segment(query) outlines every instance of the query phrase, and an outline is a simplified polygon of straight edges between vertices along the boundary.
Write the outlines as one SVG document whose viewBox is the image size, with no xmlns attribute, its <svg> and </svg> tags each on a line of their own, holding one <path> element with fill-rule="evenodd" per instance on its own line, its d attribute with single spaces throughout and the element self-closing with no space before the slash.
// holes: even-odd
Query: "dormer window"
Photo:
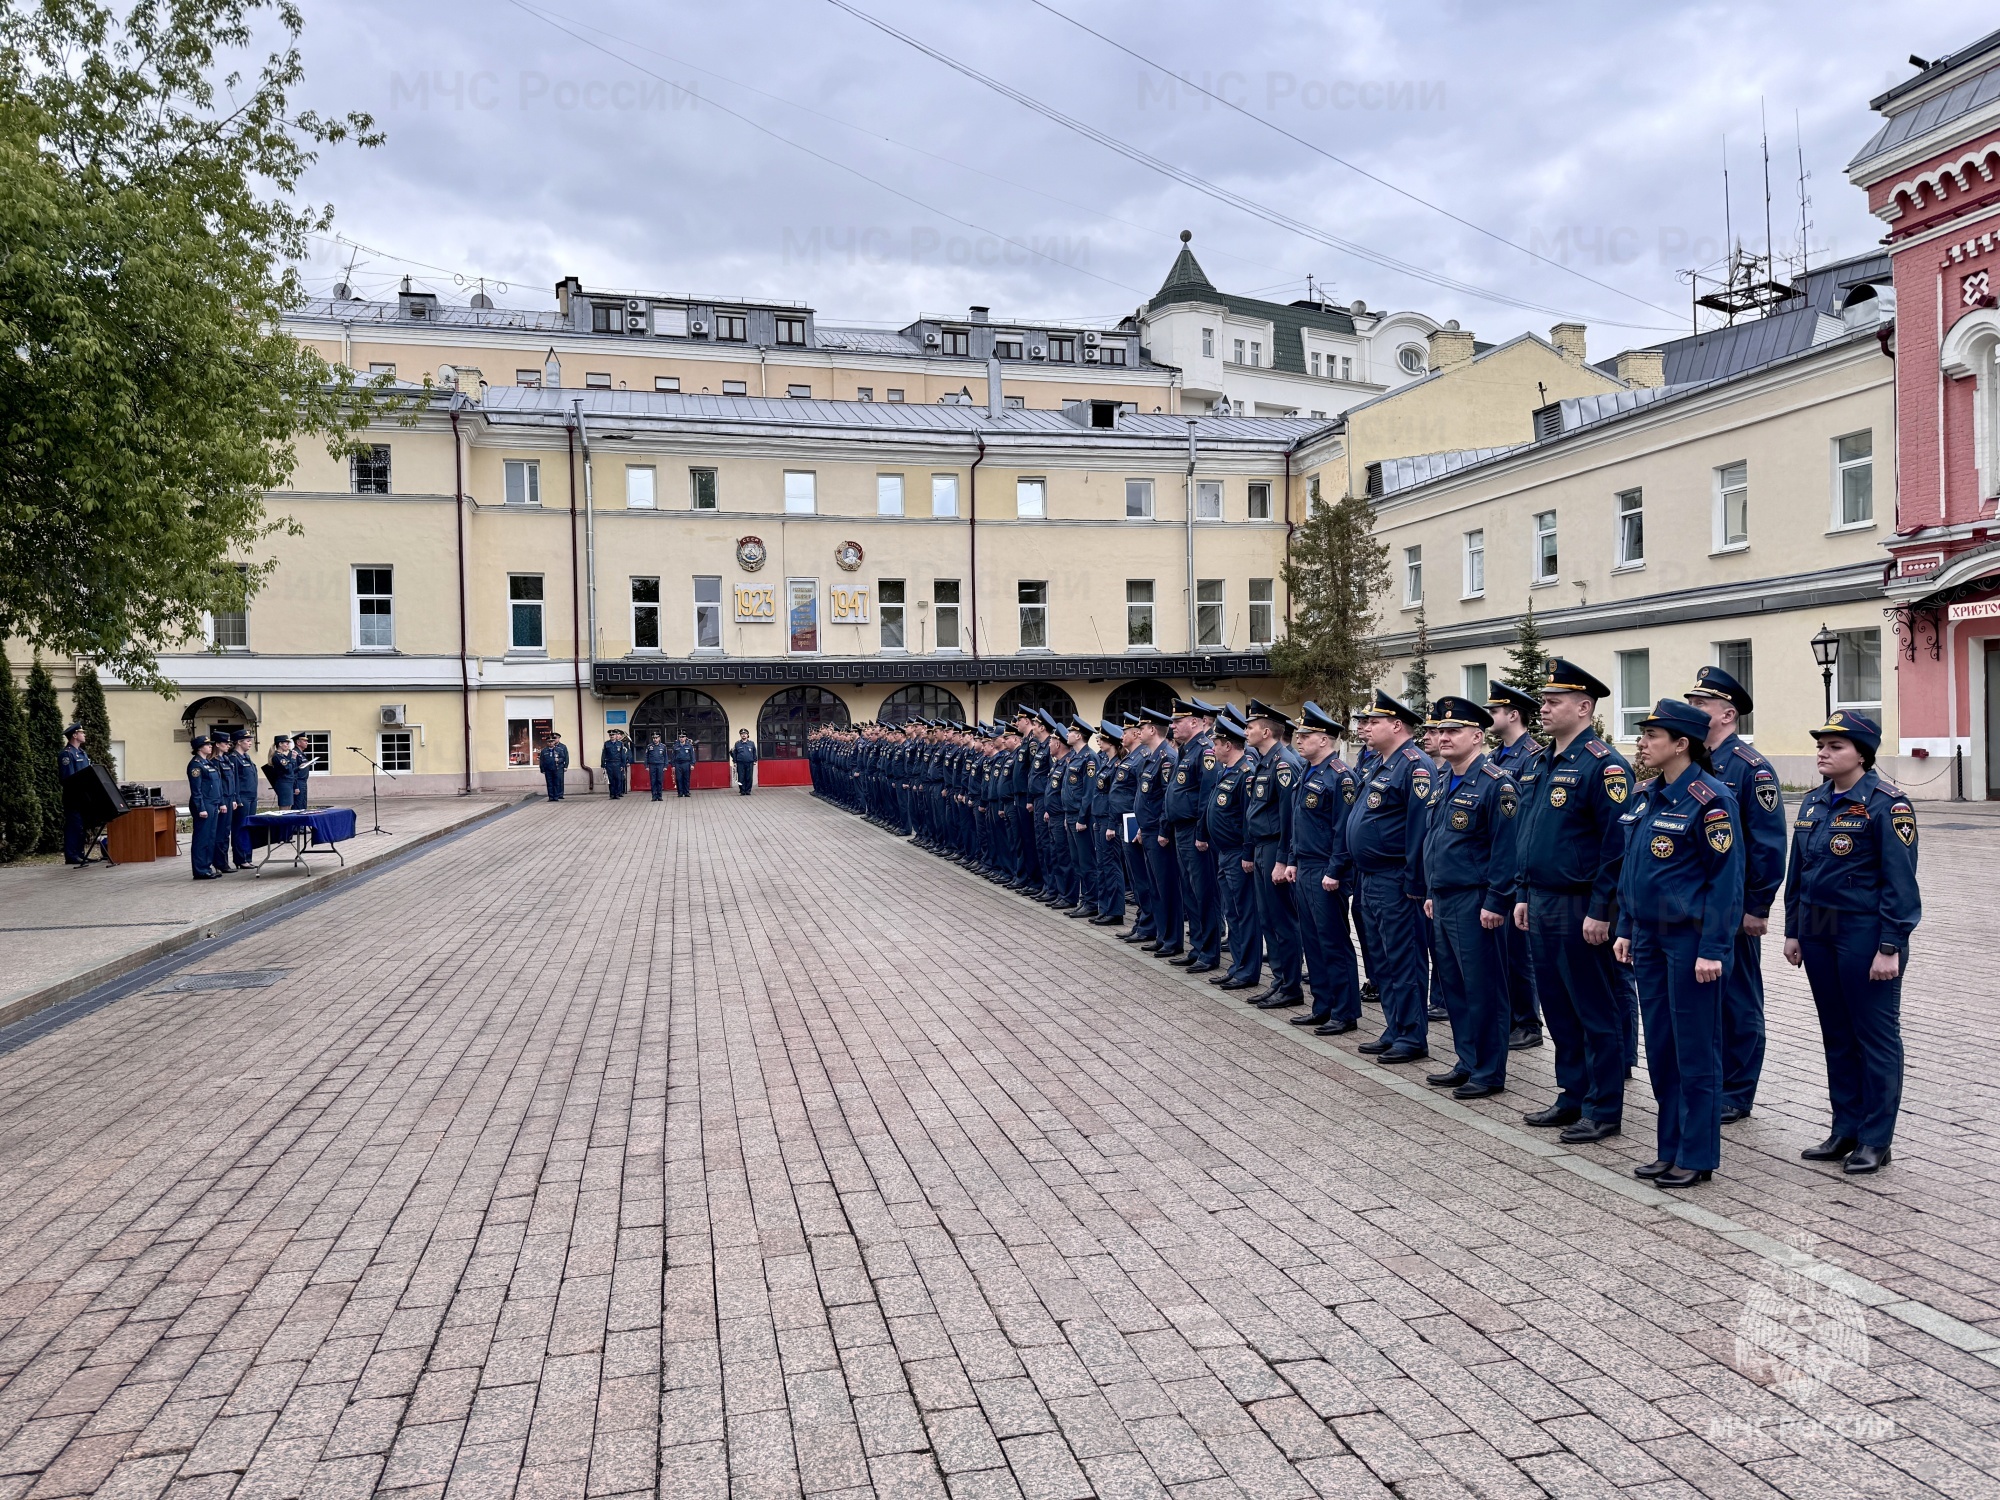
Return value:
<svg viewBox="0 0 2000 1500">
<path fill-rule="evenodd" d="M 996 340 L 994 346 L 994 357 L 1006 360 L 1020 360 L 1022 356 L 1022 341 L 1018 338 L 1002 338 Z"/>
<path fill-rule="evenodd" d="M 942 352 L 947 355 L 965 356 L 969 355 L 969 330 L 944 329 L 942 333 Z"/>
</svg>

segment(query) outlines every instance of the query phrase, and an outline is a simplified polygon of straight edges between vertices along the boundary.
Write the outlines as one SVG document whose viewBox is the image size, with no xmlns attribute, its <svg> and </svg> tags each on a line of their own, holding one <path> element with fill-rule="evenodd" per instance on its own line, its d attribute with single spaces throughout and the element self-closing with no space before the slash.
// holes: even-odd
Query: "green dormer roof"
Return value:
<svg viewBox="0 0 2000 1500">
<path fill-rule="evenodd" d="M 1357 332 L 1351 315 L 1345 309 L 1309 304 L 1281 304 L 1224 293 L 1215 288 L 1190 251 L 1191 232 L 1182 231 L 1182 246 L 1163 284 L 1147 305 L 1148 311 L 1181 302 L 1199 302 L 1222 306 L 1225 310 L 1272 323 L 1271 368 L 1297 374 L 1307 373 L 1302 330 L 1309 328 L 1350 336 Z"/>
<path fill-rule="evenodd" d="M 1192 232 L 1183 230 L 1181 234 L 1182 246 L 1168 274 L 1153 301 L 1153 305 L 1203 296 L 1213 297 L 1217 290 L 1209 280 L 1193 255 L 1189 243 Z"/>
</svg>

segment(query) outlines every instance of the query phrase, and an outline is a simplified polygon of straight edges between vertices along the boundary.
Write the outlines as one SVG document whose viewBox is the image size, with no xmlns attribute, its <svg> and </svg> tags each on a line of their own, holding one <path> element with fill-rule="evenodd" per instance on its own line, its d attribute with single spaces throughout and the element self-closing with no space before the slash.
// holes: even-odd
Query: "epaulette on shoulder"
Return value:
<svg viewBox="0 0 2000 1500">
<path fill-rule="evenodd" d="M 1592 738 L 1586 742 L 1589 752 L 1594 756 L 1601 759 L 1607 757 L 1610 753 L 1609 748 L 1600 739 Z"/>
<path fill-rule="evenodd" d="M 1900 798 L 1905 795 L 1899 788 L 1885 780 L 1878 780 L 1876 790 L 1892 798 Z"/>
<path fill-rule="evenodd" d="M 1696 801 L 1704 805 L 1714 800 L 1715 792 L 1703 781 L 1698 779 L 1690 781 L 1688 788 L 1690 796 Z"/>
<path fill-rule="evenodd" d="M 1754 766 L 1760 766 L 1766 763 L 1765 758 L 1751 747 L 1739 741 L 1733 748 L 1734 755 Z"/>
<path fill-rule="evenodd" d="M 1489 761 L 1483 765 L 1484 774 L 1489 778 L 1498 779 L 1504 778 L 1506 773 Z"/>
<path fill-rule="evenodd" d="M 1420 760 L 1423 752 L 1412 742 L 1406 741 L 1401 748 L 1405 758 L 1412 761 Z"/>
</svg>

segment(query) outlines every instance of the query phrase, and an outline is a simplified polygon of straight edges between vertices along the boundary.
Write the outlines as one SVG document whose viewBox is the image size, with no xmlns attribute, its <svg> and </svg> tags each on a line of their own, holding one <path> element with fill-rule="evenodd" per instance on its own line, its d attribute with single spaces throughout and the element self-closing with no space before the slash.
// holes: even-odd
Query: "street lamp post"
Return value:
<svg viewBox="0 0 2000 1500">
<path fill-rule="evenodd" d="M 1823 624 L 1811 641 L 1811 645 L 1815 660 L 1822 672 L 1825 722 L 1831 718 L 1832 681 L 1840 644 L 1838 635 Z"/>
</svg>

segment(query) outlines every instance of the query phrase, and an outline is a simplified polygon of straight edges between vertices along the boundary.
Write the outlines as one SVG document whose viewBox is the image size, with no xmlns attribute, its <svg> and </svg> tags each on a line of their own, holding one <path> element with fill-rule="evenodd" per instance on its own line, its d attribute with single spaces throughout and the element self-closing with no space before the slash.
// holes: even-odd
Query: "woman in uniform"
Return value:
<svg viewBox="0 0 2000 1500">
<path fill-rule="evenodd" d="M 1722 1101 L 1722 982 L 1744 910 L 1744 857 L 1735 803 L 1726 785 L 1713 774 L 1707 746 L 1708 717 L 1698 706 L 1667 698 L 1640 725 L 1638 763 L 1658 775 L 1633 794 L 1633 805 L 1621 818 L 1626 834 L 1615 957 L 1634 969 L 1640 999 L 1648 1065 L 1659 1116 L 1657 1159 L 1632 1170 L 1662 1188 L 1684 1188 L 1708 1180 L 1719 1163 Z"/>
<path fill-rule="evenodd" d="M 1922 916 L 1916 879 L 1917 829 L 1911 802 L 1873 770 L 1882 731 L 1868 716 L 1842 709 L 1814 733 L 1822 785 L 1805 796 L 1795 821 L 1785 893 L 1787 963 L 1804 966 L 1818 1012 L 1826 1051 L 1833 1131 L 1826 1141 L 1801 1153 L 1807 1161 L 1843 1161 L 1846 1174 L 1871 1174 L 1888 1163 L 1904 1074 L 1899 1001 L 1911 933 Z"/>
</svg>

